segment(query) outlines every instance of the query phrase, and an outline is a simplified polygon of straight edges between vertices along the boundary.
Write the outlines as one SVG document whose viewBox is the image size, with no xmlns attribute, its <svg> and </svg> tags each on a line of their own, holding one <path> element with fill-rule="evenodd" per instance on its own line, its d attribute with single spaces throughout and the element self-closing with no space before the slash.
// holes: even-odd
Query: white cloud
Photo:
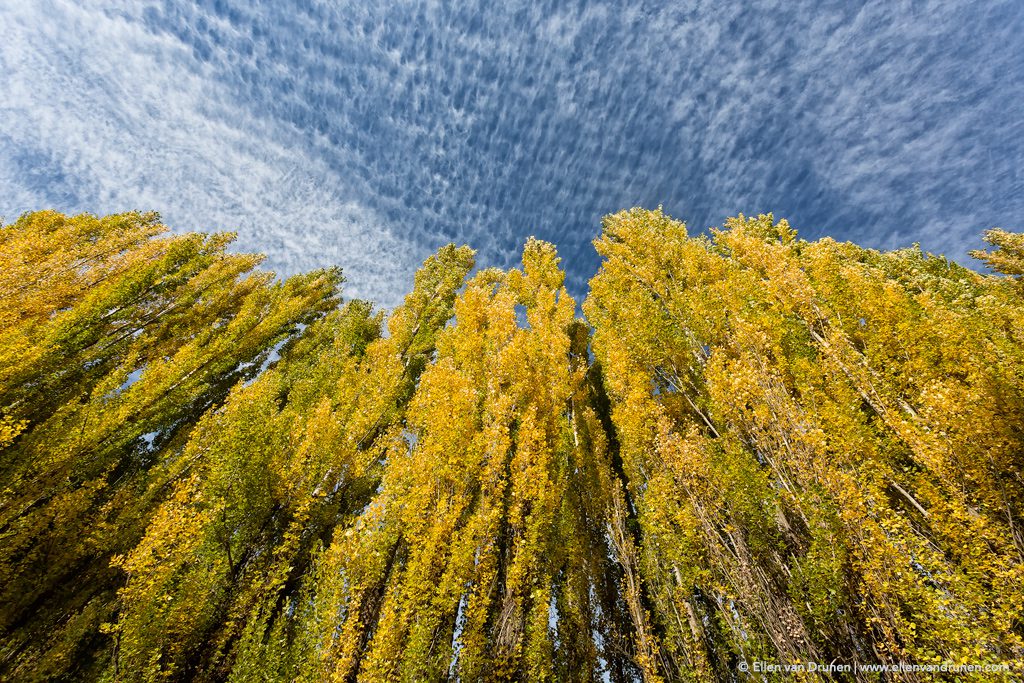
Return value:
<svg viewBox="0 0 1024 683">
<path fill-rule="evenodd" d="M 316 266 L 343 265 L 348 280 L 347 295 L 369 297 L 387 306 L 395 305 L 411 282 L 411 272 L 427 251 L 393 234 L 391 227 L 352 196 L 345 196 L 345 181 L 300 146 L 289 145 L 289 132 L 239 106 L 183 43 L 168 36 L 151 33 L 140 23 L 108 12 L 91 3 L 55 2 L 51 4 L 17 3 L 0 6 L 0 23 L 8 27 L 0 44 L 0 70 L 7 74 L 0 120 L 5 139 L 0 145 L 3 191 L 1 206 L 10 220 L 19 211 L 53 206 L 65 210 L 104 213 L 135 209 L 158 209 L 169 226 L 183 230 L 238 230 L 237 249 L 268 252 L 267 266 L 287 274 Z M 37 164 L 40 159 L 53 159 L 58 177 L 43 175 L 34 184 L 25 180 L 31 169 L 18 170 L 20 164 Z M 54 183 L 72 189 L 72 197 L 54 193 Z M 32 156 L 21 162 L 11 157 L 18 152 Z"/>
<path fill-rule="evenodd" d="M 468 242 L 479 250 L 481 265 L 511 265 L 528 234 L 557 243 L 578 296 L 597 264 L 590 243 L 602 214 L 638 204 L 664 206 L 699 230 L 734 214 L 774 210 L 810 237 L 826 233 L 884 248 L 920 241 L 928 248 L 961 257 L 993 223 L 1010 227 L 1024 211 L 1024 5 L 1004 0 L 981 6 L 966 0 L 871 4 L 717 3 L 531 2 L 447 4 L 400 0 L 391 3 L 206 0 L 104 8 L 96 1 L 37 4 L 0 0 L 0 66 L 6 82 L 0 108 L 0 214 L 44 206 L 101 212 L 130 208 L 159 209 L 176 228 L 239 229 L 242 247 L 269 252 L 273 266 L 289 271 L 337 262 L 345 267 L 352 291 L 393 304 L 407 287 L 415 264 L 444 241 Z"/>
</svg>

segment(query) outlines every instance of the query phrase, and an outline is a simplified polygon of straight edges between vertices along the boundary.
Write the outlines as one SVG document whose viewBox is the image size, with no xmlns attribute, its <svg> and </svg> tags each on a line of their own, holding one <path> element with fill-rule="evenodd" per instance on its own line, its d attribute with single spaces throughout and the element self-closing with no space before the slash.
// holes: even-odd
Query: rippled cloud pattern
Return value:
<svg viewBox="0 0 1024 683">
<path fill-rule="evenodd" d="M 961 261 L 986 227 L 1021 228 L 1024 192 L 1024 3 L 1014 2 L 648 2 L 238 2 L 234 0 L 139 3 L 0 0 L 0 213 L 11 219 L 24 210 L 44 207 L 101 213 L 137 208 L 158 210 L 174 229 L 235 229 L 241 248 L 268 252 L 268 266 L 283 273 L 340 263 L 350 280 L 347 292 L 393 306 L 408 287 L 416 264 L 445 241 L 467 242 L 479 250 L 480 265 L 510 266 L 529 234 L 556 242 L 567 263 L 571 290 L 579 296 L 598 263 L 591 244 L 603 214 L 633 205 L 660 205 L 698 231 L 738 213 L 774 212 L 789 219 L 806 238 L 830 235 L 888 249 L 916 242 Z"/>
</svg>

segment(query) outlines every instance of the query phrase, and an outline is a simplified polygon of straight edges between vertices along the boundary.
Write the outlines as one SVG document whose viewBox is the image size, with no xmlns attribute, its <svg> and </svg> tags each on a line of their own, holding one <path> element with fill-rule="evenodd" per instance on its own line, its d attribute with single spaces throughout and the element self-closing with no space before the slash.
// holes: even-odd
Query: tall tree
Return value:
<svg viewBox="0 0 1024 683">
<path fill-rule="evenodd" d="M 451 315 L 453 300 L 474 262 L 470 249 L 447 246 L 429 259 L 417 275 L 414 290 L 389 319 L 389 336 L 381 337 L 381 317 L 371 315 L 369 304 L 354 302 L 310 326 L 303 336 L 284 350 L 281 361 L 249 385 L 236 387 L 222 407 L 205 415 L 183 451 L 174 493 L 158 511 L 138 547 L 116 562 L 130 577 L 120 594 L 121 612 L 116 626 L 117 650 L 109 674 L 119 680 L 148 680 L 152 678 L 244 678 L 247 671 L 261 678 L 276 670 L 281 680 L 295 677 L 294 662 L 288 651 L 302 648 L 306 636 L 293 626 L 304 577 L 322 547 L 364 507 L 380 481 L 385 450 L 398 433 L 411 391 L 433 350 L 435 337 Z"/>
<path fill-rule="evenodd" d="M 118 576 L 109 566 L 111 557 L 135 546 L 157 501 L 165 494 L 166 464 L 175 460 L 185 436 L 202 414 L 238 382 L 255 375 L 272 347 L 337 304 L 338 271 L 319 271 L 274 283 L 272 273 L 250 273 L 261 257 L 225 253 L 232 235 L 167 235 L 154 214 L 128 214 L 99 218 L 45 212 L 27 215 L 0 230 L 3 247 L 0 251 L 0 315 L 5 323 L 0 338 L 0 409 L 4 416 L 4 442 L 0 457 L 0 633 L 4 634 L 0 671 L 21 678 L 45 678 L 69 671 L 89 672 L 100 622 L 110 618 Z"/>
<path fill-rule="evenodd" d="M 322 634 L 310 680 L 430 680 L 453 677 L 463 680 L 599 680 L 613 658 L 617 672 L 630 665 L 609 644 L 623 640 L 610 624 L 615 601 L 604 581 L 608 564 L 603 487 L 610 485 L 601 424 L 588 404 L 586 330 L 574 317 L 575 304 L 565 291 L 559 261 L 552 245 L 531 239 L 523 251 L 523 270 L 479 272 L 456 302 L 454 323 L 440 335 L 436 361 L 425 371 L 410 405 L 405 437 L 393 441 L 381 490 L 352 527 L 333 541 L 318 569 L 309 627 Z"/>
<path fill-rule="evenodd" d="M 1006 284 L 912 249 L 882 254 L 827 239 L 808 244 L 770 216 L 732 219 L 710 238 L 690 238 L 682 225 L 657 212 L 634 210 L 608 217 L 596 248 L 605 259 L 584 308 L 596 331 L 593 348 L 605 371 L 611 411 L 640 528 L 644 584 L 652 600 L 655 632 L 649 647 L 660 659 L 648 676 L 727 678 L 742 659 L 899 662 L 1004 661 L 1022 653 L 1021 436 L 1021 351 L 1017 307 L 1008 304 Z"/>
<path fill-rule="evenodd" d="M 340 304 L 338 270 L 317 271 L 281 281 L 254 269 L 261 257 L 227 253 L 231 235 L 167 235 L 154 214 L 67 217 L 53 212 L 27 214 L 0 233 L 0 677 L 16 679 L 287 681 L 476 680 L 628 681 L 737 680 L 742 662 L 992 663 L 1024 660 L 1024 315 L 1020 306 L 1022 235 L 990 230 L 994 251 L 974 254 L 1002 275 L 982 275 L 914 248 L 880 252 L 826 239 L 808 243 L 770 215 L 731 218 L 722 229 L 695 238 L 663 212 L 635 209 L 607 217 L 596 247 L 603 260 L 578 321 L 554 245 L 532 239 L 524 246 L 521 269 L 477 271 L 470 248 L 448 245 L 424 263 L 405 302 L 387 317 L 362 300 Z"/>
</svg>

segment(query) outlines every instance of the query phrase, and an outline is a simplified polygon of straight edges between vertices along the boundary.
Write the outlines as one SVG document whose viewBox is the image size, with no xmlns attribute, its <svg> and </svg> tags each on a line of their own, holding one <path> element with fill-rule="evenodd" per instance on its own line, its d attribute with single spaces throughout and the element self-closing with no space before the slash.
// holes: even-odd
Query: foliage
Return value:
<svg viewBox="0 0 1024 683">
<path fill-rule="evenodd" d="M 261 257 L 226 253 L 232 235 L 167 235 L 154 214 L 127 214 L 99 219 L 86 215 L 68 218 L 52 211 L 26 215 L 0 232 L 0 316 L 5 322 L 0 338 L 0 409 L 4 416 L 4 447 L 0 454 L 0 632 L 4 633 L 2 668 L 14 675 L 54 676 L 69 669 L 90 671 L 101 651 L 94 648 L 100 621 L 110 616 L 119 573 L 110 567 L 110 557 L 133 548 L 168 484 L 168 468 L 198 418 L 226 395 L 231 386 L 255 375 L 272 347 L 335 306 L 340 272 L 318 271 L 274 283 L 272 273 L 250 273 Z"/>
<path fill-rule="evenodd" d="M 232 235 L 169 234 L 154 214 L 67 217 L 51 211 L 27 214 L 0 232 L 0 678 L 23 680 L 397 681 L 444 680 L 616 681 L 735 680 L 742 662 L 999 663 L 1024 659 L 1024 346 L 1019 280 L 1024 235 L 995 230 L 986 234 L 995 251 L 975 253 L 1002 275 L 983 275 L 914 248 L 883 253 L 831 240 L 803 241 L 784 219 L 740 216 L 702 237 L 658 211 L 634 209 L 607 217 L 595 246 L 603 260 L 578 320 L 554 246 L 531 238 L 516 269 L 475 271 L 471 249 L 447 245 L 424 263 L 405 302 L 386 317 L 361 300 L 341 302 L 339 270 L 322 270 L 281 280 L 256 269 L 261 257 L 227 252 Z"/>
<path fill-rule="evenodd" d="M 661 655 L 655 672 L 668 678 L 726 678 L 740 661 L 1002 662 L 1022 656 L 1022 533 L 1022 370 L 1020 311 L 1006 280 L 982 276 L 914 249 L 882 254 L 829 240 L 800 242 L 786 222 L 768 216 L 732 219 L 708 238 L 689 238 L 683 225 L 657 212 L 634 210 L 608 217 L 596 248 L 605 259 L 584 308 L 595 331 L 594 352 L 604 369 L 629 490 L 636 505 L 657 640 L 648 647 Z"/>
</svg>

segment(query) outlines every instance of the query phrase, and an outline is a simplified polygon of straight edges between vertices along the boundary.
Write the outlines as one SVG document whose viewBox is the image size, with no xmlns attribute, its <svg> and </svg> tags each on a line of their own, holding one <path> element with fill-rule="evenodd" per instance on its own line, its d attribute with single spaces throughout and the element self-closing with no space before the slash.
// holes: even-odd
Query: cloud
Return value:
<svg viewBox="0 0 1024 683">
<path fill-rule="evenodd" d="M 8 79 L 2 111 L 0 182 L 4 190 L 1 208 L 10 220 L 23 210 L 54 206 L 63 210 L 102 213 L 135 209 L 158 210 L 174 229 L 238 230 L 237 250 L 267 252 L 267 266 L 286 274 L 319 266 L 344 265 L 348 295 L 370 297 L 390 307 L 411 283 L 412 270 L 429 253 L 393 233 L 391 227 L 318 157 L 291 140 L 297 134 L 238 104 L 222 83 L 210 76 L 192 48 L 174 37 L 150 32 L 142 22 L 73 3 L 57 3 L 50 7 L 25 3 L 3 9 L 0 20 L 14 29 L 0 47 L 0 64 Z"/>
<path fill-rule="evenodd" d="M 155 207 L 176 228 L 239 229 L 242 247 L 268 251 L 273 266 L 286 272 L 339 262 L 358 293 L 393 305 L 408 286 L 414 265 L 445 241 L 468 242 L 479 250 L 482 265 L 512 265 L 526 236 L 533 234 L 558 243 L 577 297 L 598 263 L 590 245 L 601 215 L 627 206 L 660 204 L 698 230 L 741 212 L 776 211 L 810 238 L 826 234 L 889 249 L 919 240 L 929 250 L 962 256 L 984 228 L 999 224 L 1012 228 L 1024 209 L 1024 8 L 1018 3 L 929 2 L 856 6 L 846 3 L 709 3 L 517 2 L 444 5 L 434 2 L 245 3 L 211 0 L 106 9 L 100 3 L 0 4 L 0 67 L 9 82 L 0 109 L 0 213 L 46 206 L 98 212 Z"/>
</svg>

